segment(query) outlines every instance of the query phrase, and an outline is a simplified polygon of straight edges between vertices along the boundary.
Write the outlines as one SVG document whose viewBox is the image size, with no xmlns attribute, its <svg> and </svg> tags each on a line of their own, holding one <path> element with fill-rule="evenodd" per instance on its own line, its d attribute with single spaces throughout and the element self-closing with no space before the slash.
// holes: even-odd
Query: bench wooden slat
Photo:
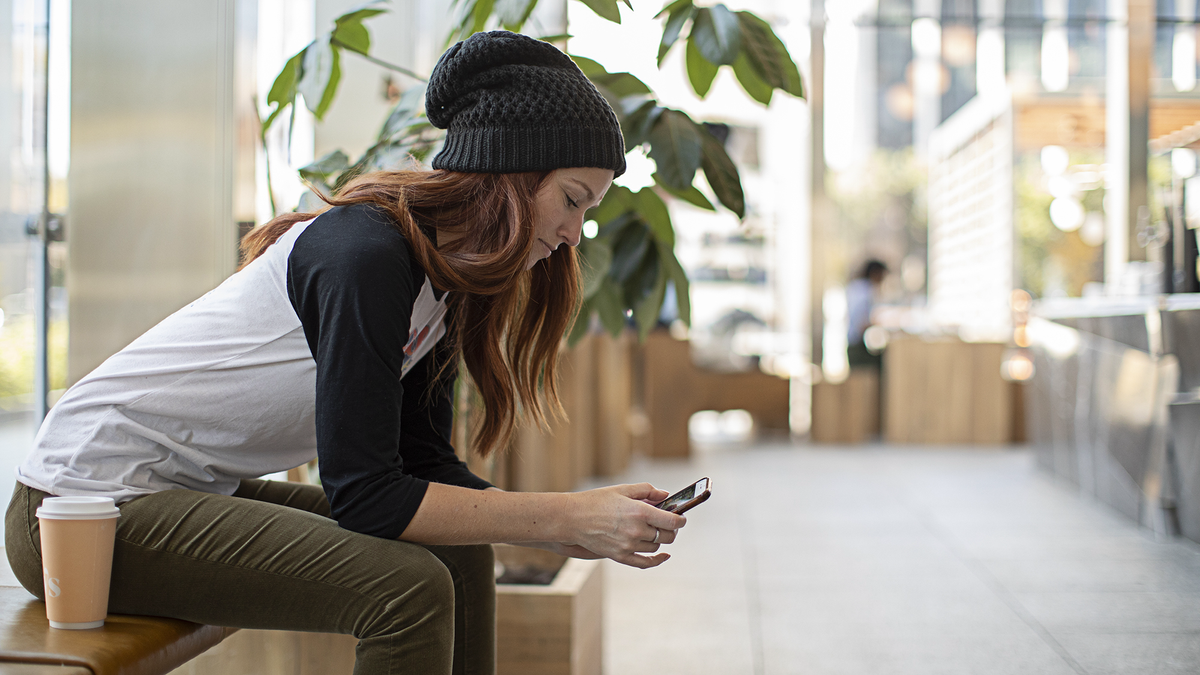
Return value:
<svg viewBox="0 0 1200 675">
<path fill-rule="evenodd" d="M 9 664 L 34 664 L 83 667 L 95 675 L 159 675 L 169 672 L 220 642 L 236 629 L 201 625 L 179 620 L 154 617 L 110 615 L 102 628 L 82 631 L 52 630 L 45 615 L 45 606 L 22 588 L 0 587 L 0 671 L 6 672 Z M 62 675 L 76 675 L 74 670 L 62 670 Z"/>
</svg>

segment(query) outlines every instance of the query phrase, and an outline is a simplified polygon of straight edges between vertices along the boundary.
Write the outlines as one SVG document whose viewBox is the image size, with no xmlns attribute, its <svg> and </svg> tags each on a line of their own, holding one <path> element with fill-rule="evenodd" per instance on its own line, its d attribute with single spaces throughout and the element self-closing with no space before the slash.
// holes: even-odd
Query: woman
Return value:
<svg viewBox="0 0 1200 675">
<path fill-rule="evenodd" d="M 287 214 L 254 231 L 243 245 L 249 263 L 216 289 L 151 329 L 68 391 L 42 425 L 32 454 L 18 470 L 18 485 L 7 514 L 7 549 L 14 572 L 32 594 L 43 594 L 36 508 L 49 495 L 110 495 L 121 505 L 110 600 L 111 612 L 169 616 L 224 626 L 350 633 L 360 638 L 355 673 L 486 673 L 494 669 L 494 587 L 491 542 L 537 545 L 578 557 L 605 557 L 641 568 L 660 564 L 684 519 L 649 505 L 668 494 L 642 483 L 569 494 L 504 493 L 471 474 L 449 446 L 456 358 L 461 355 L 485 405 L 478 443 L 485 454 L 506 444 L 521 408 L 540 418 L 539 380 L 554 405 L 555 352 L 579 299 L 575 255 L 585 211 L 599 203 L 614 177 L 624 170 L 622 137 L 613 111 L 572 62 L 554 47 L 510 32 L 478 34 L 446 51 L 430 79 L 426 104 L 429 120 L 449 131 L 431 172 L 395 172 L 366 176 L 346 187 L 323 214 Z M 309 461 L 318 456 L 323 488 L 253 479 Z"/>
</svg>

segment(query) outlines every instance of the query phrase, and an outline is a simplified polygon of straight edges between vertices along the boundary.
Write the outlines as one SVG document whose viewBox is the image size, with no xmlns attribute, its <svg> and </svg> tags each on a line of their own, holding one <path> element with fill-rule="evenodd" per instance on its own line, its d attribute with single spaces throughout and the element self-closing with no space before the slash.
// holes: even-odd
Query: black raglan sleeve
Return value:
<svg viewBox="0 0 1200 675">
<path fill-rule="evenodd" d="M 410 408 L 425 397 L 428 380 L 401 379 L 404 346 L 408 338 L 411 312 L 424 275 L 412 262 L 407 242 L 384 211 L 367 204 L 333 208 L 315 219 L 297 239 L 288 260 L 288 293 L 303 328 L 316 365 L 315 414 L 317 448 L 322 482 L 335 519 L 346 529 L 378 537 L 397 538 L 404 531 L 420 504 L 433 474 L 425 470 L 420 477 L 407 466 L 401 452 L 402 442 L 436 446 L 433 415 L 423 416 L 430 423 L 422 430 L 421 415 Z"/>
</svg>

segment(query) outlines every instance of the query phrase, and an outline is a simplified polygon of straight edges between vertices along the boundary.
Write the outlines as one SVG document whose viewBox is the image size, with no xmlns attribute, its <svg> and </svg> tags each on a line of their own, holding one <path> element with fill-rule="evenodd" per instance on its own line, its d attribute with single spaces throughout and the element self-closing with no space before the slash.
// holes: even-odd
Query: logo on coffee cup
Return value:
<svg viewBox="0 0 1200 675">
<path fill-rule="evenodd" d="M 61 594 L 61 590 L 58 584 L 60 581 L 56 578 L 50 577 L 48 569 L 43 568 L 46 591 L 49 597 L 57 597 Z"/>
</svg>

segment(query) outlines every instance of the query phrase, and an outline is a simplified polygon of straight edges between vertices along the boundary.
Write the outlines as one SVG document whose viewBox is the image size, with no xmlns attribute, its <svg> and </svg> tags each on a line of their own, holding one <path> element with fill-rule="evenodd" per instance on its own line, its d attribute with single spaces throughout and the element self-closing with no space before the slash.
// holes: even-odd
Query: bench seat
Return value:
<svg viewBox="0 0 1200 675">
<path fill-rule="evenodd" d="M 0 673 L 16 675 L 161 675 L 171 671 L 219 643 L 236 629 L 201 625 L 179 620 L 153 617 L 110 615 L 102 628 L 80 631 L 51 629 L 45 613 L 45 605 L 20 587 L 0 585 Z"/>
</svg>

